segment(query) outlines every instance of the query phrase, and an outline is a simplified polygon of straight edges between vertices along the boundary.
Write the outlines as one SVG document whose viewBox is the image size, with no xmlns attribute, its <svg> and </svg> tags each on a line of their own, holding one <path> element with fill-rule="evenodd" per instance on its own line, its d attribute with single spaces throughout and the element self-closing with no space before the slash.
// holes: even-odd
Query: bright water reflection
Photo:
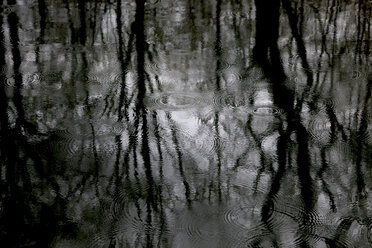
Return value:
<svg viewBox="0 0 372 248">
<path fill-rule="evenodd" d="M 8 247 L 328 247 L 372 247 L 372 227 L 371 170 L 372 162 L 371 97 L 372 77 L 370 52 L 371 40 L 371 1 L 363 0 L 356 3 L 337 0 L 320 1 L 270 0 L 232 1 L 228 0 L 202 1 L 136 0 L 96 1 L 0 0 L 0 83 L 1 148 L 0 193 L 0 242 Z"/>
</svg>

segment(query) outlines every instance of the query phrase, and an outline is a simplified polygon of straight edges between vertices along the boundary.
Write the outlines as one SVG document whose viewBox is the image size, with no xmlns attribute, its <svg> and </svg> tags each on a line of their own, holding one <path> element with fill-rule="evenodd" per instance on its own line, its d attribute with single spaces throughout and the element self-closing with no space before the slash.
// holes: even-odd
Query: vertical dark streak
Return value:
<svg viewBox="0 0 372 248">
<path fill-rule="evenodd" d="M 216 82 L 216 90 L 219 91 L 221 86 L 220 79 L 220 75 L 221 63 L 220 58 L 221 60 L 221 29 L 220 24 L 221 4 L 221 0 L 217 0 L 216 13 L 216 34 L 215 51 L 217 60 L 216 61 L 216 71 L 217 75 Z"/>
<path fill-rule="evenodd" d="M 326 110 L 328 117 L 329 120 L 331 124 L 331 133 L 332 137 L 331 142 L 335 139 L 335 135 L 336 129 L 341 133 L 341 136 L 344 141 L 348 140 L 347 139 L 347 137 L 343 127 L 338 121 L 335 111 L 331 103 L 327 103 L 326 106 Z"/>
<path fill-rule="evenodd" d="M 99 172 L 100 163 L 97 150 L 96 138 L 95 129 L 93 123 L 93 113 L 91 105 L 89 102 L 89 93 L 88 82 L 82 82 L 83 87 L 85 94 L 84 104 L 85 104 L 87 111 L 89 124 L 91 128 L 92 140 L 92 151 L 94 159 L 94 171 L 93 176 L 95 180 L 96 192 L 98 194 Z M 87 57 L 85 52 L 81 52 L 82 60 L 82 77 L 84 81 L 88 76 L 88 64 Z"/>
<path fill-rule="evenodd" d="M 146 114 L 143 114 L 142 117 L 142 155 L 145 165 L 145 172 L 148 183 L 148 202 L 152 204 L 153 208 L 157 211 L 157 206 L 155 202 L 154 195 L 154 181 L 152 173 L 151 163 L 150 156 L 150 151 L 148 133 L 148 127 L 147 118 Z"/>
<path fill-rule="evenodd" d="M 94 177 L 96 180 L 96 193 L 98 194 L 99 173 L 99 159 L 97 150 L 96 137 L 94 126 L 92 122 L 90 122 L 91 131 L 92 135 L 92 148 L 94 160 Z"/>
<path fill-rule="evenodd" d="M 291 109 L 293 105 L 293 92 L 285 88 L 283 84 L 286 77 L 280 57 L 280 54 L 277 43 L 279 35 L 279 15 L 280 1 L 265 1 L 255 0 L 256 10 L 256 38 L 255 45 L 253 49 L 253 60 L 258 66 L 262 68 L 265 75 L 270 82 L 272 87 L 274 102 L 278 106 L 283 109 Z M 279 156 L 278 169 L 272 179 L 270 189 L 266 196 L 263 204 L 261 208 L 261 219 L 268 231 L 272 234 L 271 242 L 274 247 L 278 247 L 276 236 L 270 222 L 270 219 L 274 209 L 274 199 L 280 189 L 281 180 L 284 175 L 286 164 L 286 150 L 287 136 L 282 132 L 280 135 L 277 146 L 277 151 Z M 263 161 L 261 161 L 261 167 L 260 171 L 262 171 L 264 167 Z M 257 181 L 258 181 L 260 174 L 258 174 Z M 254 242 L 259 242 L 258 240 Z"/>
<path fill-rule="evenodd" d="M 297 17 L 293 12 L 293 10 L 290 4 L 289 0 L 282 0 L 283 6 L 288 16 L 289 21 L 291 28 L 292 34 L 295 39 L 297 46 L 298 52 L 300 56 L 303 68 L 304 68 L 307 78 L 307 84 L 308 86 L 312 86 L 313 82 L 313 74 L 309 64 L 307 60 L 306 49 L 306 48 L 303 41 L 301 36 L 301 32 L 297 29 L 298 18 Z"/>
<path fill-rule="evenodd" d="M 326 181 L 323 177 L 323 176 L 325 172 L 329 167 L 326 156 L 326 148 L 322 148 L 321 151 L 321 162 L 322 166 L 317 173 L 317 175 L 320 179 L 322 183 L 322 188 L 324 192 L 328 195 L 330 204 L 330 207 L 333 212 L 336 212 L 337 210 L 336 204 L 335 202 L 335 198 L 328 185 Z"/>
<path fill-rule="evenodd" d="M 21 93 L 23 86 L 23 82 L 22 75 L 20 71 L 21 63 L 22 61 L 19 46 L 20 41 L 18 33 L 19 19 L 15 12 L 11 12 L 8 16 L 8 22 L 9 26 L 10 38 L 12 43 L 12 49 L 11 49 L 13 60 L 13 66 L 15 85 L 13 100 L 16 107 L 18 116 L 17 115 L 16 125 L 19 127 L 26 123 L 24 118 L 25 114 L 23 106 L 23 97 Z"/>
<path fill-rule="evenodd" d="M 145 232 L 146 234 L 146 247 L 149 248 L 153 247 L 153 232 L 151 231 L 152 227 L 152 214 L 151 205 L 155 206 L 154 205 L 156 204 L 150 204 L 152 203 L 150 199 L 149 198 L 146 202 L 147 213 L 146 224 Z M 151 186 L 150 189 L 152 189 Z"/>
<path fill-rule="evenodd" d="M 297 138 L 298 144 L 298 154 L 297 158 L 298 164 L 298 173 L 301 186 L 301 192 L 304 202 L 309 209 L 313 208 L 315 199 L 313 192 L 313 186 L 312 179 L 310 175 L 310 168 L 311 168 L 309 152 L 308 143 L 308 134 L 304 126 L 300 123 L 296 123 Z"/>
<path fill-rule="evenodd" d="M 310 247 L 307 238 L 311 231 L 306 225 L 311 217 L 311 212 L 314 208 L 315 200 L 314 188 L 310 172 L 311 166 L 308 136 L 307 130 L 302 123 L 300 114 L 302 103 L 307 91 L 303 94 L 302 99 L 299 99 L 296 108 L 293 107 L 295 96 L 295 92 L 284 85 L 286 77 L 281 63 L 279 50 L 277 45 L 279 22 L 279 1 L 274 4 L 272 2 L 256 0 L 256 43 L 253 52 L 253 59 L 263 70 L 267 78 L 271 84 L 273 94 L 274 104 L 284 110 L 288 124 L 286 131 L 279 129 L 279 137 L 277 145 L 278 161 L 278 169 L 272 180 L 271 186 L 261 210 L 261 218 L 268 230 L 271 230 L 269 219 L 274 209 L 274 200 L 276 195 L 280 188 L 280 182 L 285 172 L 287 161 L 287 153 L 289 138 L 292 132 L 296 133 L 298 146 L 297 155 L 297 171 L 301 195 L 304 205 L 304 211 L 301 216 L 301 224 L 297 234 L 300 241 L 301 247 Z M 291 4 L 288 0 L 282 0 L 283 6 L 287 13 L 293 37 L 295 38 L 303 67 L 307 76 L 307 85 L 311 87 L 313 79 L 312 73 L 306 58 L 306 50 L 304 44 L 297 27 L 298 21 L 297 17 L 293 12 Z M 277 242 L 273 239 L 273 246 Z"/>
<path fill-rule="evenodd" d="M 264 152 L 261 145 L 262 139 L 263 138 L 261 138 L 255 134 L 252 128 L 252 118 L 250 115 L 249 117 L 246 124 L 246 128 L 245 128 L 249 133 L 245 134 L 248 136 L 249 134 L 253 139 L 255 142 L 257 149 L 259 149 L 260 157 L 260 167 L 257 174 L 256 179 L 255 178 L 253 189 L 254 187 L 254 192 L 256 193 L 259 182 L 263 172 L 265 172 L 266 168 L 266 161 Z M 251 149 L 249 148 L 246 150 L 248 151 Z"/>
<path fill-rule="evenodd" d="M 253 54 L 253 61 L 257 63 L 264 71 L 267 76 L 275 78 L 279 81 L 283 81 L 285 77 L 283 67 L 281 61 L 278 47 L 277 43 L 279 35 L 279 31 L 280 1 L 277 0 L 273 1 L 269 1 L 255 0 L 256 10 L 256 38 L 255 45 L 252 52 Z"/>
<path fill-rule="evenodd" d="M 2 212 L 0 216 L 1 230 L 0 237 L 2 244 L 6 244 L 10 247 L 22 247 L 29 242 L 33 242 L 40 247 L 49 247 L 58 229 L 56 221 L 57 217 L 50 212 L 52 208 L 39 203 L 35 203 L 32 195 L 31 178 L 27 162 L 29 158 L 34 160 L 35 171 L 43 173 L 39 157 L 34 154 L 28 143 L 27 134 L 32 133 L 36 133 L 36 129 L 33 125 L 26 121 L 22 95 L 23 81 L 21 71 L 21 55 L 19 47 L 20 41 L 18 33 L 19 19 L 15 12 L 11 12 L 8 16 L 9 35 L 10 37 L 14 79 L 15 80 L 14 91 L 12 99 L 17 112 L 16 123 L 14 128 L 9 128 L 8 109 L 8 98 L 6 92 L 5 75 L 1 74 L 0 78 L 1 88 L 0 92 L 1 96 L 0 119 L 1 123 L 1 166 L 4 166 L 5 174 L 0 178 L 2 208 Z M 4 36 L 1 31 L 0 42 L 0 64 L 3 68 L 6 63 L 5 57 Z M 59 193 L 58 187 L 52 182 L 47 182 L 52 184 L 57 196 Z M 35 209 L 31 209 L 29 205 L 37 204 Z M 3 25 L 3 19 L 1 19 L 0 25 L 1 29 Z M 34 218 L 37 210 L 39 218 Z M 9 1 L 9 4 L 15 4 L 15 1 Z M 47 234 L 45 229 L 49 229 Z M 40 237 L 43 232 L 43 238 Z"/>
<path fill-rule="evenodd" d="M 71 34 L 71 41 L 70 39 L 71 44 L 74 44 L 78 42 L 78 38 L 75 30 L 74 27 L 73 21 L 69 4 L 69 2 L 68 0 L 64 0 L 65 6 L 66 7 L 69 21 L 69 26 Z"/>
<path fill-rule="evenodd" d="M 159 169 L 160 183 L 158 187 L 158 199 L 160 206 L 160 229 L 159 233 L 158 242 L 159 242 L 158 247 L 161 247 L 163 236 L 167 228 L 166 217 L 163 204 L 163 192 L 162 188 L 164 183 L 163 160 L 163 154 L 161 144 L 161 140 L 159 126 L 157 119 L 157 115 L 156 111 L 152 111 L 152 115 L 154 130 L 154 135 L 156 139 L 157 148 L 159 156 Z M 164 238 L 164 242 L 167 243 L 167 241 L 165 237 Z"/>
<path fill-rule="evenodd" d="M 368 59 L 370 52 L 370 47 L 371 31 L 371 22 L 372 6 L 370 5 L 369 4 L 368 11 L 368 16 L 364 17 L 367 19 L 367 30 L 366 39 L 365 54 Z"/>
<path fill-rule="evenodd" d="M 6 175 L 1 175 L 0 182 L 0 197 L 2 204 L 2 211 L 0 218 L 1 228 L 8 228 L 9 234 L 0 233 L 2 242 L 12 244 L 14 248 L 17 240 L 17 227 L 15 221 L 19 220 L 12 220 L 12 208 L 15 212 L 17 210 L 16 205 L 17 203 L 15 197 L 17 197 L 16 179 L 15 177 L 16 157 L 18 157 L 18 149 L 14 143 L 9 129 L 8 110 L 8 101 L 6 93 L 6 78 L 4 74 L 0 74 L 0 120 L 1 128 L 0 132 L 1 158 L 1 172 Z M 4 32 L 0 32 L 0 66 L 2 67 L 6 66 L 4 40 L 5 42 Z M 1 4 L 0 7 L 0 28 L 3 29 L 3 17 L 2 19 L 3 9 Z"/>
<path fill-rule="evenodd" d="M 1 138 L 2 143 L 7 132 L 5 131 L 7 130 L 9 125 L 8 120 L 8 112 L 7 114 L 8 107 L 8 103 L 6 91 L 6 78 L 5 73 L 0 73 L 0 126 L 1 124 L 0 129 L 2 140 Z M 0 21 L 0 30 L 1 28 L 0 35 L 0 67 L 5 69 L 6 65 L 5 54 L 6 54 L 6 50 L 4 44 L 5 41 L 4 32 L 2 32 L 3 24 L 3 19 L 1 16 Z M 3 9 L 2 10 L 2 6 L 0 3 L 0 15 L 2 15 Z M 1 157 L 5 156 L 5 155 L 2 151 L 1 156 Z"/>
<path fill-rule="evenodd" d="M 287 146 L 288 138 L 288 134 L 283 131 L 285 130 L 279 129 L 280 136 L 277 143 L 278 166 L 278 169 L 275 175 L 272 179 L 269 191 L 263 203 L 261 210 L 261 220 L 271 229 L 268 222 L 273 212 L 274 208 L 274 201 L 277 195 L 280 190 L 281 185 L 281 181 L 285 173 L 286 167 Z"/>
<path fill-rule="evenodd" d="M 98 10 L 99 1 L 95 1 L 94 6 L 93 20 L 90 21 L 90 29 L 92 32 L 92 40 L 91 45 L 94 45 L 96 37 L 95 38 L 96 34 L 96 29 Z"/>
<path fill-rule="evenodd" d="M 146 200 L 147 208 L 147 218 L 146 222 L 147 226 L 145 231 L 146 239 L 146 247 L 152 247 L 153 245 L 151 230 L 152 221 L 151 206 L 157 211 L 157 205 L 154 198 L 154 181 L 152 173 L 148 132 L 147 114 L 144 108 L 144 99 L 146 95 L 145 60 L 145 37 L 144 33 L 145 25 L 144 21 L 145 9 L 145 1 L 137 0 L 136 3 L 136 9 L 135 22 L 133 27 L 136 38 L 137 66 L 137 77 L 138 79 L 137 84 L 138 90 L 137 97 L 136 110 L 135 108 L 136 118 L 142 118 L 142 141 L 141 154 L 143 159 L 145 170 L 146 177 L 148 184 L 147 196 Z"/>
<path fill-rule="evenodd" d="M 122 177 L 125 173 L 126 178 L 129 180 L 129 165 L 130 153 L 133 149 L 136 150 L 137 142 L 137 138 L 139 126 L 139 117 L 136 116 L 135 120 L 134 121 L 134 130 L 132 131 L 130 130 L 129 136 L 129 140 L 128 149 L 124 156 L 123 165 L 123 170 L 121 174 Z"/>
<path fill-rule="evenodd" d="M 119 192 L 118 188 L 119 188 L 121 180 L 120 173 L 120 167 L 119 169 L 120 160 L 122 149 L 121 135 L 117 135 L 115 138 L 116 147 L 117 151 L 116 154 L 116 158 L 114 168 L 115 187 L 115 194 L 117 195 Z"/>
<path fill-rule="evenodd" d="M 221 67 L 221 57 L 222 53 L 221 44 L 221 28 L 220 24 L 221 20 L 220 21 L 221 11 L 221 0 L 217 0 L 216 13 L 216 37 L 215 50 L 217 59 L 216 70 L 216 90 L 220 92 L 221 86 L 221 75 L 220 77 L 221 71 L 220 72 Z M 218 198 L 220 202 L 222 200 L 221 183 L 221 168 L 222 164 L 221 157 L 221 152 L 219 132 L 219 116 L 218 112 L 215 112 L 214 126 L 216 135 L 216 140 L 217 170 L 217 186 Z"/>
<path fill-rule="evenodd" d="M 361 38 L 362 34 L 361 27 L 361 18 L 362 4 L 363 0 L 359 0 L 358 7 L 358 12 L 357 17 L 358 15 L 357 26 L 357 42 L 355 50 L 355 60 L 356 60 L 361 49 Z"/>
<path fill-rule="evenodd" d="M 216 138 L 216 145 L 217 163 L 217 184 L 218 200 L 221 201 L 222 201 L 222 197 L 221 180 L 221 174 L 222 160 L 221 147 L 221 143 L 219 131 L 219 116 L 218 112 L 215 113 L 214 126 L 216 135 L 215 140 Z"/>
<path fill-rule="evenodd" d="M 304 15 L 304 1 L 306 0 L 301 0 L 299 10 L 299 14 L 298 14 L 300 18 L 299 21 L 299 34 L 302 38 L 303 36 L 303 25 L 305 16 Z"/>
<path fill-rule="evenodd" d="M 166 113 L 167 118 L 169 123 L 172 135 L 172 138 L 177 155 L 178 165 L 179 170 L 181 178 L 182 178 L 185 189 L 185 196 L 189 207 L 191 206 L 190 191 L 190 186 L 186 178 L 184 171 L 183 163 L 182 154 L 181 148 L 179 144 L 178 137 L 177 139 L 176 127 L 169 113 Z"/>
<path fill-rule="evenodd" d="M 359 196 L 362 199 L 367 197 L 367 193 L 365 187 L 365 182 L 363 177 L 362 166 L 362 157 L 364 150 L 364 143 L 365 137 L 367 133 L 368 123 L 368 115 L 369 107 L 368 103 L 371 97 L 372 79 L 371 74 L 368 79 L 366 93 L 364 101 L 364 106 L 361 114 L 361 118 L 359 128 L 357 132 L 355 143 L 357 144 L 356 157 L 356 170 L 357 188 Z"/>
<path fill-rule="evenodd" d="M 81 45 L 85 45 L 86 43 L 87 30 L 86 29 L 86 11 L 85 0 L 78 0 L 78 6 L 80 13 L 80 28 L 79 32 L 80 36 L 80 43 Z"/>
<path fill-rule="evenodd" d="M 369 41 L 370 40 L 366 40 L 364 36 L 365 36 L 366 31 L 367 19 L 367 7 L 365 2 L 363 2 L 363 7 L 362 5 L 363 12 L 363 16 L 362 14 L 363 19 L 361 34 L 360 41 L 361 39 L 361 44 L 363 45 L 364 43 L 368 43 Z M 362 51 L 361 50 L 360 48 L 360 55 Z M 365 41 L 367 42 L 364 42 Z"/>
<path fill-rule="evenodd" d="M 132 30 L 128 41 L 127 50 L 125 56 L 125 60 L 123 52 L 124 48 L 122 30 L 122 23 L 121 18 L 122 14 L 121 7 L 121 0 L 117 0 L 117 19 L 116 17 L 117 25 L 117 31 L 119 39 L 119 51 L 118 55 L 121 68 L 121 84 L 119 100 L 118 115 L 118 121 L 119 121 L 123 120 L 122 119 L 124 115 L 127 121 L 130 119 L 127 112 L 128 102 L 126 95 L 126 72 L 128 71 L 128 67 L 130 62 L 132 51 L 132 45 L 134 38 L 134 30 Z M 122 113 L 122 108 L 124 104 L 124 113 Z M 134 27 L 134 24 L 131 26 Z"/>
<path fill-rule="evenodd" d="M 334 27 L 332 39 L 331 58 L 329 62 L 330 67 L 331 65 L 330 78 L 330 91 L 333 92 L 334 88 L 333 89 L 334 85 L 335 69 L 336 69 L 335 65 L 336 57 L 336 50 L 337 26 L 338 8 L 337 8 L 334 16 L 333 27 Z M 334 6 L 332 6 L 332 12 L 333 14 L 333 10 Z M 331 22 L 332 20 L 328 21 Z"/>
<path fill-rule="evenodd" d="M 136 40 L 137 62 L 137 66 L 138 88 L 138 95 L 137 97 L 139 101 L 137 104 L 137 110 L 141 109 L 143 105 L 143 100 L 145 96 L 146 92 L 145 79 L 145 72 L 144 68 L 145 62 L 144 60 L 145 56 L 145 46 L 144 41 L 145 43 L 144 30 L 144 5 L 146 1 L 136 0 L 136 11 L 135 22 L 133 27 L 136 35 Z"/>
<path fill-rule="evenodd" d="M 47 8 L 45 2 L 45 0 L 38 0 L 38 10 L 40 18 L 40 29 L 39 40 L 39 44 L 44 44 L 44 39 L 46 26 L 47 12 Z"/>
<path fill-rule="evenodd" d="M 308 225 L 311 220 L 311 213 L 314 209 L 316 198 L 314 191 L 313 179 L 311 177 L 310 173 L 311 165 L 310 154 L 308 144 L 308 134 L 306 129 L 299 120 L 295 125 L 297 136 L 298 147 L 297 156 L 297 171 L 300 185 L 300 189 L 301 195 L 304 205 L 304 210 L 301 217 L 301 226 L 304 230 L 299 232 L 299 236 L 301 237 L 301 243 L 302 247 L 310 247 L 308 243 L 308 235 L 310 235 L 313 227 Z"/>
</svg>

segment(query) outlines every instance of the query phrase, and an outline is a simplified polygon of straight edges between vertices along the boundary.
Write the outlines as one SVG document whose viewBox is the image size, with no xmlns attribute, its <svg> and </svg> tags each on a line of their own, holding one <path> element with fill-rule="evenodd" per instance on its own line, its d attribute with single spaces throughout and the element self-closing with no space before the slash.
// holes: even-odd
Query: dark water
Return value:
<svg viewBox="0 0 372 248">
<path fill-rule="evenodd" d="M 146 0 L 89 1 L 79 0 L 0 0 L 0 102 L 1 131 L 0 170 L 0 247 L 107 247 L 270 247 L 363 248 L 372 247 L 372 133 L 371 2 L 367 0 L 354 1 L 266 0 Z"/>
</svg>

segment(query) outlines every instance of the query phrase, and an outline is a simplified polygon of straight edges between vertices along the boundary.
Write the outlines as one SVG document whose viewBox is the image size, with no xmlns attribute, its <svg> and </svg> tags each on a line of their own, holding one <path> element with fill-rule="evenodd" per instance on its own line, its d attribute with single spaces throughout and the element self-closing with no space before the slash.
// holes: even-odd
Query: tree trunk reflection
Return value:
<svg viewBox="0 0 372 248">
<path fill-rule="evenodd" d="M 372 6 L 369 1 L 361 0 L 354 3 L 336 0 L 320 1 L 298 0 L 260 0 L 172 1 L 140 0 L 92 1 L 81 0 L 45 1 L 0 1 L 0 191 L 0 241 L 10 247 L 328 247 L 370 247 L 371 159 L 371 91 L 370 24 Z"/>
</svg>

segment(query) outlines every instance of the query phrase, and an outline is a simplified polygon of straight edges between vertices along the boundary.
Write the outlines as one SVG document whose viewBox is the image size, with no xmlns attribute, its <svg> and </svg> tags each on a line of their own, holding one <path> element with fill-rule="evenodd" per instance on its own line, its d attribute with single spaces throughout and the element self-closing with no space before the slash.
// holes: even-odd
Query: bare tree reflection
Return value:
<svg viewBox="0 0 372 248">
<path fill-rule="evenodd" d="M 54 2 L 41 0 L 35 1 L 0 1 L 1 14 L 0 51 L 0 163 L 0 239 L 14 247 L 83 247 L 87 246 L 124 247 L 212 246 L 239 247 L 293 246 L 300 247 L 367 247 L 370 242 L 371 217 L 368 211 L 370 207 L 371 117 L 370 38 L 371 3 L 364 0 L 355 3 L 332 0 L 325 1 L 283 0 L 150 1 L 132 0 L 101 1 L 67 0 Z"/>
<path fill-rule="evenodd" d="M 305 228 L 310 216 L 311 211 L 313 211 L 316 197 L 314 190 L 313 181 L 310 174 L 311 162 L 309 154 L 309 140 L 307 131 L 302 123 L 299 111 L 294 105 L 295 96 L 293 90 L 285 86 L 286 75 L 283 68 L 277 43 L 279 35 L 279 1 L 270 4 L 269 8 L 265 7 L 270 3 L 263 1 L 256 1 L 256 44 L 254 50 L 254 60 L 263 68 L 266 77 L 270 80 L 275 104 L 284 110 L 286 114 L 286 121 L 288 126 L 286 130 L 279 129 L 279 138 L 277 142 L 278 164 L 278 168 L 275 175 L 271 180 L 271 186 L 261 210 L 262 219 L 266 224 L 271 217 L 272 212 L 275 208 L 274 199 L 278 193 L 281 187 L 281 181 L 287 168 L 287 149 L 291 133 L 295 132 L 297 139 L 297 171 L 304 208 L 303 216 L 301 216 L 302 222 L 301 226 Z M 306 59 L 306 51 L 301 38 L 300 33 L 297 29 L 297 18 L 292 11 L 289 1 L 282 1 L 283 5 L 286 10 L 291 26 L 292 33 L 295 38 L 304 69 L 307 71 L 308 85 L 312 86 L 312 74 Z M 301 238 L 301 247 L 310 247 L 307 241 L 306 234 L 309 230 L 304 232 L 298 231 Z M 277 241 L 273 240 L 274 246 Z M 270 18 L 265 18 L 267 14 Z"/>
<path fill-rule="evenodd" d="M 2 193 L 2 203 L 1 224 L 2 222 L 1 242 L 12 247 L 21 247 L 30 246 L 49 247 L 54 241 L 57 234 L 66 234 L 73 230 L 73 225 L 69 226 L 66 216 L 66 200 L 60 197 L 60 187 L 53 178 L 54 170 L 50 167 L 49 160 L 45 164 L 38 154 L 34 153 L 32 146 L 29 142 L 28 137 L 37 134 L 36 127 L 26 119 L 22 93 L 23 85 L 23 80 L 20 68 L 22 62 L 20 48 L 19 29 L 19 18 L 14 11 L 8 14 L 9 36 L 12 47 L 11 51 L 13 68 L 14 82 L 14 93 L 9 98 L 5 74 L 1 74 L 1 151 L 1 158 L 2 170 L 6 173 L 1 177 Z M 55 193 L 55 197 L 49 205 L 39 200 L 36 192 L 40 190 L 51 190 Z M 2 54 L 0 58 L 1 68 L 6 68 L 5 57 L 6 52 L 3 32 L 1 32 L 0 38 L 1 42 L 0 49 Z M 9 113 L 12 101 L 17 114 L 14 126 L 9 119 Z M 9 1 L 9 4 L 16 4 L 15 1 Z M 1 19 L 0 26 L 3 27 L 2 17 Z M 35 186 L 35 181 L 40 182 Z M 0 6 L 2 13 L 2 2 Z M 33 170 L 37 174 L 32 174 Z"/>
</svg>

